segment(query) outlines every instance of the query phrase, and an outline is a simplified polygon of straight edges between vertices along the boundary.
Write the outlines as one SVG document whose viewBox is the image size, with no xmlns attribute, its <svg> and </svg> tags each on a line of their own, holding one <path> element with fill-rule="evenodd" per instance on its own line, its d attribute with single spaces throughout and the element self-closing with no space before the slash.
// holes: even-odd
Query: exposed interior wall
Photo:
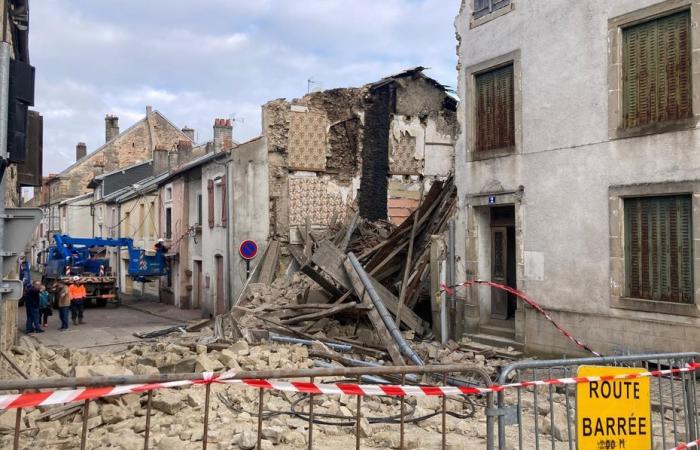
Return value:
<svg viewBox="0 0 700 450">
<path fill-rule="evenodd" d="M 387 219 L 387 202 L 389 163 L 389 158 L 388 154 L 391 118 L 395 102 L 395 88 L 393 84 L 387 84 L 381 87 L 372 89 L 367 97 L 365 113 L 365 121 L 366 125 L 363 137 L 361 179 L 360 183 L 359 212 L 362 217 L 369 220 Z"/>
<path fill-rule="evenodd" d="M 268 152 L 271 234 L 286 242 L 298 242 L 299 227 L 305 226 L 307 217 L 311 227 L 326 228 L 334 218 L 342 220 L 346 216 L 349 206 L 357 204 L 361 215 L 371 220 L 388 219 L 400 224 L 416 206 L 420 198 L 421 179 L 431 180 L 446 177 L 454 166 L 454 141 L 458 131 L 455 111 L 456 101 L 447 95 L 443 87 L 416 72 L 358 88 L 343 88 L 313 93 L 292 101 L 281 99 L 263 105 L 263 133 L 268 139 Z"/>
</svg>

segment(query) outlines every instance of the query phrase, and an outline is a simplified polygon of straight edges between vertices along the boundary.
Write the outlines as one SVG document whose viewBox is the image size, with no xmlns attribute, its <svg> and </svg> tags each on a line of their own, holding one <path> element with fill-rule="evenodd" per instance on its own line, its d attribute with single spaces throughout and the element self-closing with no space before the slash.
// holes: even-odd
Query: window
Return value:
<svg viewBox="0 0 700 450">
<path fill-rule="evenodd" d="M 684 11 L 628 27 L 622 30 L 623 109 L 622 128 L 635 128 L 656 123 L 670 122 L 689 118 L 692 114 L 691 83 L 691 65 L 690 12 Z"/>
<path fill-rule="evenodd" d="M 513 63 L 484 72 L 475 75 L 475 148 L 476 152 L 511 148 L 515 146 L 514 80 L 514 74 Z"/>
<path fill-rule="evenodd" d="M 692 199 L 690 195 L 675 195 L 671 196 L 626 198 L 624 202 L 625 232 L 625 295 L 632 298 L 679 303 L 694 303 L 693 288 L 692 239 Z"/>
<path fill-rule="evenodd" d="M 208 200 L 208 224 L 209 228 L 214 228 L 215 223 L 214 204 L 214 180 L 210 178 L 207 182 Z"/>
<path fill-rule="evenodd" d="M 172 186 L 166 186 L 165 191 L 165 201 L 167 202 L 172 201 Z"/>
<path fill-rule="evenodd" d="M 203 200 L 202 198 L 202 194 L 197 194 L 196 204 L 197 206 L 197 225 L 202 225 L 203 214 L 202 209 L 203 205 L 202 204 Z"/>
<path fill-rule="evenodd" d="M 511 0 L 474 0 L 474 17 L 477 18 L 487 15 L 504 7 L 508 6 L 511 2 Z"/>
<path fill-rule="evenodd" d="M 169 208 L 165 208 L 165 239 L 172 239 L 172 209 L 168 207 Z"/>
</svg>

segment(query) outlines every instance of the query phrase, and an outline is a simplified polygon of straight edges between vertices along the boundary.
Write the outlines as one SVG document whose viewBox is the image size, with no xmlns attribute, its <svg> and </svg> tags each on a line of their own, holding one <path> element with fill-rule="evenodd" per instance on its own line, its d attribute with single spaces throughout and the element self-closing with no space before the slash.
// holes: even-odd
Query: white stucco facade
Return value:
<svg viewBox="0 0 700 450">
<path fill-rule="evenodd" d="M 700 323 L 698 301 L 700 294 L 700 209 L 700 130 L 696 129 L 699 89 L 694 75 L 693 124 L 638 136 L 619 136 L 614 116 L 620 112 L 614 98 L 619 87 L 618 68 L 610 63 L 621 28 L 614 24 L 619 17 L 653 15 L 685 8 L 691 10 L 691 27 L 698 29 L 698 1 L 621 0 L 549 1 L 517 0 L 489 20 L 472 18 L 473 0 L 465 0 L 455 23 L 459 38 L 459 118 L 462 130 L 456 149 L 456 177 L 459 189 L 460 223 L 458 230 L 460 278 L 492 278 L 490 209 L 497 205 L 513 206 L 515 222 L 515 257 L 517 286 L 551 312 L 553 317 L 585 342 L 604 353 L 695 351 L 700 350 Z M 695 303 L 680 311 L 658 302 L 640 308 L 620 301 L 624 294 L 624 261 L 621 205 L 624 195 L 662 195 L 676 193 L 693 195 L 694 288 Z M 505 62 L 513 62 L 515 86 L 515 149 L 505 154 L 480 160 L 473 149 L 474 73 Z M 514 320 L 515 338 L 529 350 L 562 354 L 582 353 L 532 309 L 518 305 Z M 478 333 L 490 320 L 492 290 L 482 287 L 466 290 L 465 320 L 471 333 Z M 697 52 L 693 52 L 693 73 L 700 65 Z M 697 31 L 692 31 L 692 48 L 699 46 Z"/>
</svg>

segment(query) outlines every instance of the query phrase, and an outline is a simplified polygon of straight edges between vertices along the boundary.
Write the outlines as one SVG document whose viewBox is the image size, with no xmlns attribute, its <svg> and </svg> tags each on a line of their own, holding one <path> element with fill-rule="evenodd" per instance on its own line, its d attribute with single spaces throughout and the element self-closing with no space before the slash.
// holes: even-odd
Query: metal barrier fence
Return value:
<svg viewBox="0 0 700 450">
<path fill-rule="evenodd" d="M 497 384 L 491 389 L 472 389 L 471 394 L 489 391 L 483 395 L 451 395 L 455 392 L 465 392 L 471 387 L 481 388 L 492 385 L 488 373 L 472 365 L 336 368 L 239 372 L 221 380 L 200 374 L 41 379 L 37 380 L 0 380 L 0 393 L 14 392 L 29 393 L 28 400 L 17 403 L 13 448 L 19 450 L 22 431 L 22 413 L 51 398 L 57 402 L 82 401 L 82 426 L 80 436 L 80 449 L 88 448 L 90 404 L 99 397 L 128 393 L 145 394 L 144 412 L 143 447 L 147 450 L 150 444 L 153 391 L 163 387 L 181 387 L 204 385 L 205 393 L 202 415 L 202 448 L 207 449 L 210 425 L 209 417 L 212 390 L 236 380 L 245 380 L 248 388 L 258 389 L 257 415 L 257 448 L 261 449 L 263 424 L 269 418 L 264 409 L 266 389 L 284 384 L 278 380 L 298 380 L 303 382 L 298 387 L 294 415 L 307 421 L 306 448 L 314 448 L 314 425 L 323 422 L 324 416 L 314 412 L 315 399 L 324 395 L 353 395 L 361 390 L 357 385 L 345 385 L 347 389 L 318 389 L 325 377 L 337 384 L 337 378 L 373 384 L 363 386 L 364 394 L 393 397 L 398 414 L 392 415 L 388 423 L 396 425 L 399 436 L 398 448 L 404 449 L 406 425 L 417 421 L 411 411 L 407 411 L 407 401 L 394 385 L 461 386 L 462 390 L 435 388 L 426 388 L 430 396 L 441 396 L 439 410 L 434 414 L 440 417 L 441 446 L 446 449 L 448 425 L 447 417 L 458 412 L 448 410 L 448 401 L 474 412 L 483 408 L 486 414 L 487 449 L 576 449 L 576 384 L 553 382 L 538 386 L 527 386 L 528 382 L 573 377 L 581 365 L 629 367 L 643 367 L 648 371 L 665 370 L 664 375 L 650 378 L 652 389 L 652 420 L 651 427 L 655 448 L 667 449 L 697 439 L 700 434 L 697 404 L 697 372 L 693 370 L 669 373 L 669 369 L 683 369 L 700 361 L 699 353 L 671 353 L 582 359 L 516 362 L 504 368 Z M 354 427 L 355 448 L 359 449 L 362 441 L 363 395 L 357 395 L 353 416 L 344 417 L 346 424 Z M 7 399 L 0 396 L 0 410 L 8 407 Z M 86 388 L 81 392 L 60 391 L 66 388 Z M 385 390 L 375 387 L 377 383 L 391 384 Z M 460 416 L 458 420 L 478 420 L 467 418 L 468 414 Z M 58 390 L 53 394 L 41 392 L 45 390 Z"/>
<path fill-rule="evenodd" d="M 576 439 L 576 385 L 550 385 L 546 386 L 522 387 L 497 393 L 495 407 L 487 409 L 488 449 L 564 449 L 573 450 L 577 448 Z M 698 419 L 697 371 L 651 378 L 652 423 L 651 430 L 654 448 L 668 449 L 697 439 L 700 434 Z M 504 368 L 500 375 L 497 385 L 547 379 L 575 377 L 578 368 L 583 365 L 629 367 L 639 367 L 647 370 L 683 368 L 700 360 L 700 353 L 668 353 L 611 357 L 602 357 L 562 360 L 516 362 Z M 604 445 L 600 450 L 615 449 Z M 497 424 L 497 435 L 493 432 Z"/>
<path fill-rule="evenodd" d="M 478 366 L 461 364 L 462 365 L 359 368 L 331 368 L 292 370 L 276 370 L 241 372 L 232 376 L 227 380 L 256 380 L 252 385 L 258 385 L 257 424 L 257 449 L 261 448 L 263 424 L 265 417 L 264 407 L 266 394 L 263 385 L 273 380 L 296 380 L 318 382 L 323 378 L 343 378 L 359 382 L 397 384 L 410 384 L 427 383 L 431 385 L 445 385 L 475 387 L 491 386 L 491 381 L 488 374 Z M 134 391 L 146 394 L 144 419 L 145 423 L 143 448 L 148 450 L 151 438 L 151 425 L 153 393 L 161 383 L 183 382 L 181 388 L 204 385 L 205 393 L 202 423 L 202 449 L 208 449 L 209 415 L 212 391 L 225 385 L 221 382 L 207 382 L 203 375 L 191 373 L 153 376 L 126 376 L 24 380 L 0 380 L 0 393 L 14 392 L 33 393 L 45 390 L 110 387 L 115 386 L 135 386 Z M 309 393 L 300 395 L 306 405 L 298 410 L 297 417 L 305 417 L 308 423 L 307 448 L 314 449 L 314 423 L 318 422 L 314 412 L 314 398 L 324 394 Z M 405 397 L 395 397 L 399 413 L 391 416 L 391 423 L 396 425 L 399 436 L 399 447 L 403 450 L 406 426 L 415 420 L 407 410 Z M 90 408 L 95 399 L 82 400 L 82 427 L 80 435 L 80 450 L 88 449 Z M 363 396 L 357 395 L 355 416 L 346 418 L 354 421 L 355 448 L 360 450 L 361 438 L 361 420 L 364 416 L 362 409 Z M 459 400 L 468 403 L 473 412 L 493 402 L 492 393 L 482 396 L 462 396 Z M 441 396 L 441 422 L 442 448 L 446 448 L 447 438 L 447 416 L 456 412 L 447 410 L 448 396 Z M 16 413 L 13 448 L 19 450 L 22 427 L 22 414 L 27 408 L 17 408 Z M 87 394 L 76 398 L 91 397 Z M 449 397 L 452 401 L 458 397 Z"/>
</svg>

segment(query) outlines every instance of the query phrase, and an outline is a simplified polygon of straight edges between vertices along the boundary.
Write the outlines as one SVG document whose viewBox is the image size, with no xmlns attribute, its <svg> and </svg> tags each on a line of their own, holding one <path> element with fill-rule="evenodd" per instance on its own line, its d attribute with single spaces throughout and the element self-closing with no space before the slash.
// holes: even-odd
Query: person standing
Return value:
<svg viewBox="0 0 700 450">
<path fill-rule="evenodd" d="M 66 285 L 62 283 L 57 283 L 55 291 L 55 295 L 57 296 L 58 302 L 59 317 L 61 322 L 61 327 L 58 329 L 62 331 L 69 329 L 69 315 L 71 307 L 71 297 L 69 289 Z"/>
<path fill-rule="evenodd" d="M 47 327 L 48 319 L 49 316 L 52 315 L 52 309 L 50 301 L 50 296 L 45 286 L 41 286 L 41 289 L 39 294 L 40 306 L 40 313 L 41 323 L 44 328 Z"/>
<path fill-rule="evenodd" d="M 84 310 L 84 302 L 86 295 L 86 289 L 83 285 L 79 283 L 80 278 L 76 275 L 73 279 L 73 284 L 69 286 L 71 301 L 71 316 L 73 325 L 84 324 L 83 316 Z"/>
<path fill-rule="evenodd" d="M 34 332 L 38 333 L 42 332 L 40 321 L 40 298 L 41 282 L 36 281 L 25 291 L 25 303 L 27 319 L 25 333 L 30 333 Z"/>
</svg>

